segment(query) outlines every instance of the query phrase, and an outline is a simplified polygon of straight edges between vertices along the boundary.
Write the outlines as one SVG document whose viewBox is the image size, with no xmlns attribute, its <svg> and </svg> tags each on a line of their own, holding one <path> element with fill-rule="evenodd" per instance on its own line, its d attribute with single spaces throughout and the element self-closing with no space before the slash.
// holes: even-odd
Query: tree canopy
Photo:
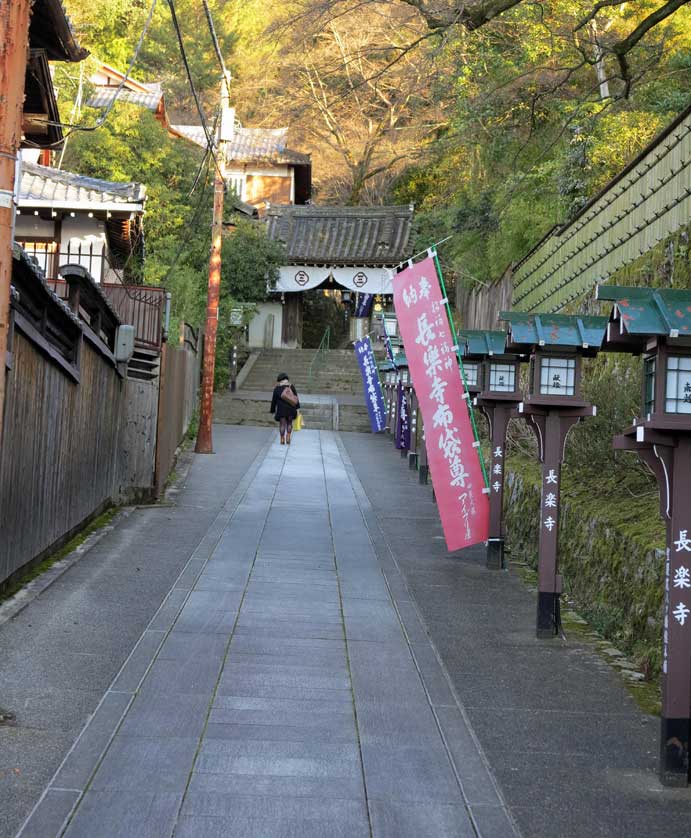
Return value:
<svg viewBox="0 0 691 838">
<path fill-rule="evenodd" d="M 571 0 L 472 0 L 291 0 L 284 5 L 258 0 L 236 3 L 208 0 L 224 58 L 233 71 L 232 98 L 241 124 L 258 127 L 289 127 L 291 147 L 312 153 L 316 202 L 377 204 L 414 201 L 417 209 L 417 236 L 420 247 L 451 234 L 441 253 L 451 277 L 468 284 L 496 277 L 554 225 L 568 219 L 690 101 L 691 55 L 691 7 L 679 0 L 626 2 Z M 173 283 L 179 316 L 199 317 L 202 313 L 210 223 L 210 196 L 202 175 L 190 196 L 202 155 L 182 140 L 169 138 L 148 112 L 117 104 L 104 126 L 90 134 L 72 134 L 63 165 L 100 176 L 142 181 L 148 185 L 146 281 Z M 65 0 L 83 43 L 100 59 L 125 70 L 150 9 L 151 0 Z M 169 2 L 159 1 L 133 73 L 138 80 L 162 83 L 172 120 L 199 122 L 171 20 Z M 173 0 L 195 86 L 210 124 L 215 115 L 220 70 L 199 0 Z M 63 116 L 70 113 L 85 73 L 64 65 L 57 70 Z M 82 106 L 73 117 L 88 123 L 98 116 Z"/>
</svg>

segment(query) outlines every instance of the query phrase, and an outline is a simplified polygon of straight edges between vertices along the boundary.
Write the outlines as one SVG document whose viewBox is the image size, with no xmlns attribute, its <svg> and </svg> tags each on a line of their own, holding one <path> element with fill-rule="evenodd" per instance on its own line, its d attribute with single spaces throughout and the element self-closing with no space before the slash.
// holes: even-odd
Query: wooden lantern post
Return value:
<svg viewBox="0 0 691 838">
<path fill-rule="evenodd" d="M 518 404 L 524 400 L 520 388 L 520 356 L 506 352 L 506 333 L 502 331 L 473 331 L 459 333 L 459 342 L 465 343 L 463 363 L 467 381 L 467 389 L 474 397 L 474 401 L 488 421 L 491 444 L 490 469 L 490 514 L 486 564 L 488 569 L 505 569 L 505 530 L 503 508 L 506 438 L 508 424 L 511 418 L 515 417 Z"/>
<path fill-rule="evenodd" d="M 581 370 L 583 357 L 596 355 L 605 333 L 607 318 L 598 317 L 502 312 L 499 317 L 510 324 L 507 351 L 530 355 L 531 371 L 528 396 L 517 407 L 517 415 L 527 417 L 536 434 L 542 468 L 538 573 L 537 638 L 553 638 L 560 630 L 560 596 L 562 592 L 562 579 L 558 571 L 558 544 L 561 467 L 566 439 L 570 430 L 583 419 L 596 414 L 596 408 L 583 400 L 581 394 Z"/>
<path fill-rule="evenodd" d="M 686 786 L 689 781 L 689 748 L 691 729 L 691 291 L 601 286 L 597 290 L 597 299 L 614 303 L 603 349 L 643 355 L 641 418 L 614 440 L 614 448 L 635 451 L 650 467 L 659 484 L 661 513 L 667 525 L 664 606 L 661 732 L 659 773 L 662 784 L 670 786 Z"/>
</svg>

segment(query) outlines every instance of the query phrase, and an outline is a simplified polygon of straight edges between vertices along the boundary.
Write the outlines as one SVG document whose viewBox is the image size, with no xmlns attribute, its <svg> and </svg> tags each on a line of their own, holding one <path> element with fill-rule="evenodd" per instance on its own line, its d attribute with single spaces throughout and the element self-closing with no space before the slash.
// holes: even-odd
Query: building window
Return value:
<svg viewBox="0 0 691 838">
<path fill-rule="evenodd" d="M 575 358 L 565 358 L 542 356 L 540 364 L 540 395 L 575 396 L 575 376 L 576 362 Z"/>
<path fill-rule="evenodd" d="M 667 362 L 666 396 L 665 409 L 667 413 L 686 414 L 691 413 L 691 357 L 669 356 Z"/>
<path fill-rule="evenodd" d="M 511 364 L 490 364 L 490 379 L 489 390 L 497 392 L 513 392 L 515 389 L 515 366 Z"/>
<path fill-rule="evenodd" d="M 644 413 L 647 414 L 653 413 L 655 409 L 655 389 L 656 367 L 656 357 L 645 358 L 644 367 L 645 395 L 644 408 Z"/>
</svg>

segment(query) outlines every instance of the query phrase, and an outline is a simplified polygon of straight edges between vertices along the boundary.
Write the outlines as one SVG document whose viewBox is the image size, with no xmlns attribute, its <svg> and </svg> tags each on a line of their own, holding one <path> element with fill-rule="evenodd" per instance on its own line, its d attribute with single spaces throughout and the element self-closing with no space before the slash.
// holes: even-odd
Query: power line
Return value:
<svg viewBox="0 0 691 838">
<path fill-rule="evenodd" d="M 213 159 L 215 166 L 220 176 L 223 176 L 222 170 L 218 162 L 214 149 L 214 141 L 210 134 L 207 122 L 193 81 L 190 67 L 184 45 L 182 35 L 175 8 L 174 0 L 167 0 L 178 42 L 180 52 L 190 88 L 201 123 L 207 142 L 207 147 L 210 154 Z"/>
<path fill-rule="evenodd" d="M 95 131 L 105 123 L 113 108 L 120 94 L 125 86 L 134 67 L 153 19 L 153 16 L 158 0 L 153 0 L 136 47 L 126 72 L 116 90 L 112 99 L 108 104 L 104 112 L 98 119 L 94 125 L 87 126 L 78 124 L 65 123 L 57 121 L 45 120 L 44 124 L 64 128 L 70 129 L 62 139 L 47 146 L 39 146 L 43 148 L 52 148 L 60 145 L 73 133 L 78 131 L 85 132 Z"/>
<path fill-rule="evenodd" d="M 207 193 L 209 178 L 209 165 L 207 165 L 203 186 L 198 199 L 197 203 L 190 219 L 186 226 L 186 231 L 171 262 L 161 282 L 164 288 L 176 267 L 185 248 L 189 242 L 193 234 L 197 232 L 197 226 Z M 205 158 L 210 164 L 210 157 L 206 154 Z"/>
<path fill-rule="evenodd" d="M 225 64 L 213 21 L 210 9 L 206 0 L 202 0 L 203 5 L 212 40 L 214 49 L 227 87 L 231 77 L 231 75 Z M 228 96 L 230 95 L 230 91 L 228 87 Z"/>
</svg>

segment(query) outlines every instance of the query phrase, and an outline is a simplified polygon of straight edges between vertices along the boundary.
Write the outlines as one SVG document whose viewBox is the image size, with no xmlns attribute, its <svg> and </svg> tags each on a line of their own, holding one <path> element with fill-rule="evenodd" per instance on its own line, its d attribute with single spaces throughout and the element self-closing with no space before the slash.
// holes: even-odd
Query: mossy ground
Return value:
<svg viewBox="0 0 691 838">
<path fill-rule="evenodd" d="M 61 548 L 38 564 L 32 567 L 25 573 L 15 579 L 4 589 L 0 593 L 0 603 L 12 597 L 26 585 L 38 577 L 55 564 L 66 557 L 81 545 L 92 534 L 109 524 L 118 512 L 118 507 L 112 507 L 96 518 Z"/>
</svg>

